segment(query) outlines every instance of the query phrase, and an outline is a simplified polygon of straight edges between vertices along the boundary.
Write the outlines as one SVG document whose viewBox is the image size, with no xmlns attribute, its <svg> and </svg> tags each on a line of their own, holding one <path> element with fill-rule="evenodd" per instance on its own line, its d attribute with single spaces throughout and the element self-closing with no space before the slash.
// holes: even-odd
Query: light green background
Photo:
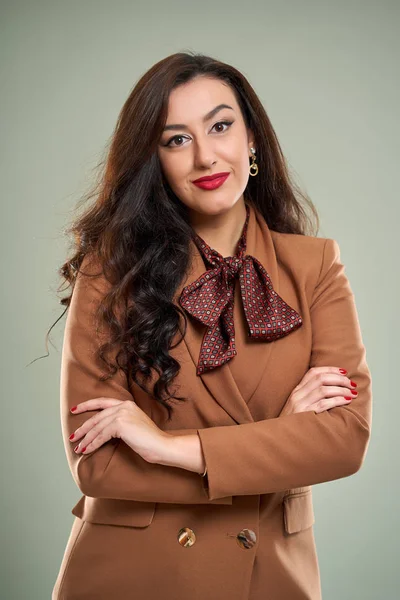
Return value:
<svg viewBox="0 0 400 600">
<path fill-rule="evenodd" d="M 92 171 L 110 137 L 120 109 L 136 80 L 158 60 L 181 49 L 204 52 L 238 67 L 249 79 L 264 103 L 293 171 L 318 208 L 321 219 L 320 236 L 336 239 L 355 295 L 374 391 L 373 432 L 364 466 L 355 476 L 314 486 L 315 528 L 324 600 L 393 600 L 400 596 L 398 559 L 399 507 L 398 425 L 400 416 L 398 395 L 399 325 L 399 200 L 398 189 L 399 147 L 399 2 L 314 1 L 186 2 L 98 2 L 13 1 L 1 3 L 1 198 L 2 334 L 2 477 L 1 510 L 2 519 L 1 598 L 8 600 L 42 600 L 50 597 L 73 519 L 70 511 L 81 495 L 70 476 L 62 443 L 59 413 L 59 375 L 64 318 L 53 330 L 49 357 L 25 365 L 45 353 L 44 333 L 63 311 L 56 296 L 57 270 L 66 257 L 66 241 L 61 234 L 78 199 L 91 182 Z"/>
</svg>

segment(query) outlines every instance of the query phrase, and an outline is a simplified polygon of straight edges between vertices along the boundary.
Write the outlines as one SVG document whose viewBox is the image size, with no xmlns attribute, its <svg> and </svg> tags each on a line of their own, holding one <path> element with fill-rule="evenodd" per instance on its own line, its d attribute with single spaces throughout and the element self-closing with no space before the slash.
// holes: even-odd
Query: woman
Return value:
<svg viewBox="0 0 400 600">
<path fill-rule="evenodd" d="M 61 387 L 62 430 L 70 470 L 83 495 L 72 511 L 75 518 L 52 596 L 53 600 L 191 599 L 226 600 L 294 600 L 322 598 L 313 527 L 312 485 L 352 475 L 360 469 L 370 440 L 372 386 L 354 300 L 336 241 L 306 233 L 311 222 L 290 179 L 276 135 L 260 101 L 244 76 L 232 67 L 205 56 L 179 52 L 157 63 L 139 80 L 122 109 L 112 141 L 101 187 L 94 204 L 74 223 L 75 253 L 59 272 L 74 286 L 70 297 L 61 301 L 69 307 L 62 354 Z M 313 203 L 305 199 L 317 219 Z"/>
</svg>

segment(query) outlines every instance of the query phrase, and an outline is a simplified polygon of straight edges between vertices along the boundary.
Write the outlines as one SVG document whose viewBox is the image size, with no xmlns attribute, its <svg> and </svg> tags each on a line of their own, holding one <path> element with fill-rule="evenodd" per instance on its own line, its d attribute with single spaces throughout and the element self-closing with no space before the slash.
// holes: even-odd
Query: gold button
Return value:
<svg viewBox="0 0 400 600">
<path fill-rule="evenodd" d="M 185 547 L 189 547 L 193 545 L 195 543 L 196 539 L 196 538 L 195 534 L 193 530 L 187 527 L 180 529 L 178 535 L 178 540 L 181 545 Z"/>
<path fill-rule="evenodd" d="M 256 535 L 254 531 L 249 529 L 242 529 L 236 537 L 237 542 L 241 548 L 246 549 L 252 548 L 255 545 L 256 541 Z"/>
</svg>

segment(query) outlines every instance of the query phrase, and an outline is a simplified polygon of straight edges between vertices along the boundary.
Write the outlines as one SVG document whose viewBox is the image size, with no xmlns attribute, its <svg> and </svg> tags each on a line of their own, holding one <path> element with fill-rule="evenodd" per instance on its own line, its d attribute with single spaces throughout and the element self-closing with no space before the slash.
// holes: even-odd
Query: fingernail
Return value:
<svg viewBox="0 0 400 600">
<path fill-rule="evenodd" d="M 77 406 L 75 406 L 70 409 L 71 411 L 75 411 L 77 408 Z"/>
<path fill-rule="evenodd" d="M 352 381 L 350 381 L 350 382 L 353 387 L 357 387 L 358 384 L 356 382 Z"/>
<path fill-rule="evenodd" d="M 339 369 L 340 373 L 345 374 L 347 374 L 347 370 L 341 368 Z"/>
<path fill-rule="evenodd" d="M 76 452 L 79 446 L 79 443 L 74 449 L 75 453 Z"/>
<path fill-rule="evenodd" d="M 344 398 L 347 400 L 352 400 L 352 397 L 345 396 Z"/>
<path fill-rule="evenodd" d="M 75 434 L 73 433 L 69 436 L 69 440 L 73 440 L 73 439 L 75 436 Z"/>
<path fill-rule="evenodd" d="M 359 393 L 355 390 L 351 390 L 351 393 L 355 395 L 356 395 Z"/>
<path fill-rule="evenodd" d="M 86 447 L 83 447 L 82 450 L 83 453 L 86 449 Z"/>
</svg>

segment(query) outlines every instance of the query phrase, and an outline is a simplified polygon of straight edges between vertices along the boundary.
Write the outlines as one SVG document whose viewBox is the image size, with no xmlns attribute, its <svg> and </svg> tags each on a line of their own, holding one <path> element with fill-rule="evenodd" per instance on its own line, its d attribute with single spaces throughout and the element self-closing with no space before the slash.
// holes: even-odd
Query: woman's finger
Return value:
<svg viewBox="0 0 400 600">
<path fill-rule="evenodd" d="M 118 402 L 118 404 L 105 408 L 88 419 L 72 433 L 69 437 L 69 441 L 76 443 L 76 441 L 82 438 L 89 431 L 99 423 L 105 418 L 108 418 L 109 415 L 112 415 L 120 410 L 120 406 L 121 402 Z"/>
<path fill-rule="evenodd" d="M 80 413 L 85 411 L 90 410 L 102 409 L 118 405 L 125 400 L 119 400 L 114 398 L 102 397 L 98 397 L 82 402 L 75 406 L 70 409 L 74 414 Z"/>
<path fill-rule="evenodd" d="M 299 384 L 298 383 L 297 389 L 302 389 L 306 385 L 311 384 L 311 386 L 320 385 L 322 381 L 325 383 L 330 384 L 330 382 L 335 383 L 342 380 L 345 385 L 350 384 L 350 379 L 339 371 L 337 367 L 322 366 L 320 367 L 314 367 L 310 368 L 304 376 Z"/>
<path fill-rule="evenodd" d="M 314 395 L 319 400 L 325 398 L 329 398 L 333 396 L 351 396 L 356 397 L 358 394 L 357 390 L 351 389 L 347 387 L 338 386 L 330 385 L 322 385 L 315 389 L 311 396 L 311 400 Z"/>
<path fill-rule="evenodd" d="M 352 398 L 346 400 L 344 396 L 336 396 L 329 398 L 325 398 L 321 400 L 310 406 L 310 410 L 312 410 L 317 413 L 323 412 L 337 406 L 345 405 L 351 403 Z"/>
<path fill-rule="evenodd" d="M 340 375 L 324 374 L 326 375 L 317 375 L 303 385 L 297 387 L 296 392 L 297 394 L 301 394 L 302 397 L 308 397 L 315 401 L 317 395 L 319 400 L 322 396 L 331 395 L 340 395 L 343 391 L 347 393 L 343 395 L 349 395 L 349 392 L 352 387 L 350 381 L 346 376 Z"/>
<path fill-rule="evenodd" d="M 116 425 L 115 415 L 113 414 L 103 419 L 92 428 L 85 436 L 74 450 L 77 453 L 83 453 L 87 454 L 94 451 L 112 438 L 118 437 Z"/>
</svg>

